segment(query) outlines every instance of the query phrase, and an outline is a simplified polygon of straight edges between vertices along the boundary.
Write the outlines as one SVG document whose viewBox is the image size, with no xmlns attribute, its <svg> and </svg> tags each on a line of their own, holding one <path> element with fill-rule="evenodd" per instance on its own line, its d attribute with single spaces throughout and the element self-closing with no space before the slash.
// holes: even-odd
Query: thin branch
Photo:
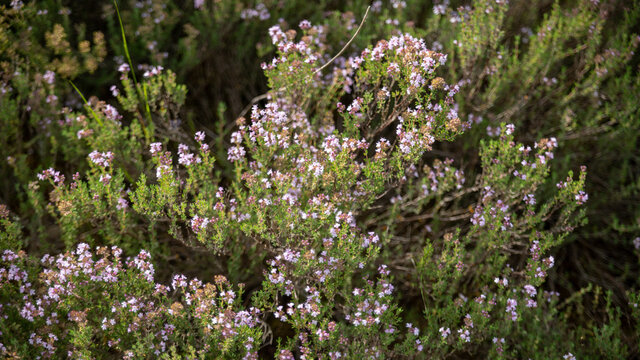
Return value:
<svg viewBox="0 0 640 360">
<path fill-rule="evenodd" d="M 379 126 L 372 134 L 367 134 L 366 137 L 367 140 L 370 140 L 376 137 L 380 133 L 385 130 L 388 126 L 392 124 L 398 116 L 399 116 L 404 112 L 405 108 L 409 106 L 411 100 L 408 96 L 404 96 L 398 105 L 398 109 L 393 112 L 388 119 L 386 119 L 384 123 Z"/>
<path fill-rule="evenodd" d="M 370 9 L 369 5 L 366 10 L 362 20 L 359 26 L 356 31 L 350 39 L 336 55 L 326 63 L 319 68 L 314 71 L 313 75 L 317 74 L 323 70 L 340 56 L 347 48 L 353 41 L 360 31 L 364 24 L 367 18 Z M 250 102 L 242 111 L 237 118 L 244 117 L 251 107 L 258 102 L 268 97 L 268 93 L 267 93 L 256 96 Z M 277 91 L 281 91 L 285 90 L 285 86 L 276 90 Z"/>
<path fill-rule="evenodd" d="M 368 15 L 371 6 L 368 6 L 366 10 L 362 20 L 359 26 L 354 34 L 341 50 L 330 60 L 322 66 L 314 71 L 314 76 L 317 72 L 318 73 L 324 69 L 339 57 L 353 41 L 360 31 L 364 24 Z"/>
<path fill-rule="evenodd" d="M 244 116 L 249 110 L 254 105 L 258 102 L 262 100 L 267 98 L 269 96 L 268 93 L 264 93 L 253 98 L 250 102 L 242 111 L 238 116 L 237 118 L 240 118 Z M 236 124 L 232 122 L 231 124 Z M 278 89 L 281 90 L 283 89 Z"/>
</svg>

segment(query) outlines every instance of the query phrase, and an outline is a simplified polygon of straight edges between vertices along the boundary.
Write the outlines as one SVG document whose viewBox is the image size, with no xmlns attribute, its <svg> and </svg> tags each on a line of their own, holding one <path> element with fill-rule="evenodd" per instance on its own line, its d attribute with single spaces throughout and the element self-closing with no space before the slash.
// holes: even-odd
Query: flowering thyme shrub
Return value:
<svg viewBox="0 0 640 360">
<path fill-rule="evenodd" d="M 217 277 L 214 283 L 203 283 L 196 279 L 187 280 L 184 275 L 175 275 L 170 287 L 154 282 L 154 267 L 150 260 L 150 254 L 144 251 L 131 258 L 123 259 L 122 250 L 116 247 L 96 249 L 96 258 L 86 244 L 80 244 L 74 251 L 54 256 L 45 255 L 38 264 L 21 252 L 5 250 L 2 256 L 2 305 L 3 350 L 7 355 L 15 351 L 25 357 L 90 357 L 95 354 L 121 353 L 124 358 L 140 358 L 152 355 L 188 354 L 192 356 L 235 357 L 245 354 L 248 358 L 255 357 L 261 334 L 257 308 L 239 310 L 237 300 L 242 293 L 236 293 L 224 277 Z"/>
<path fill-rule="evenodd" d="M 637 194 L 638 85 L 636 48 L 640 40 L 632 31 L 640 18 L 639 3 L 583 1 L 530 4 L 480 0 L 455 8 L 447 1 L 374 1 L 368 9 L 357 0 L 325 7 L 307 2 L 149 1 L 103 2 L 91 15 L 80 3 L 63 9 L 55 2 L 14 1 L 0 7 L 0 156 L 0 188 L 0 353 L 7 358 L 390 358 L 628 358 L 637 356 L 640 246 L 638 215 Z M 635 252 L 612 250 L 589 255 L 588 239 L 609 237 L 610 245 L 633 247 Z M 615 158 L 622 168 L 609 170 L 601 159 Z M 620 254 L 620 261 L 603 264 L 604 254 Z"/>
</svg>

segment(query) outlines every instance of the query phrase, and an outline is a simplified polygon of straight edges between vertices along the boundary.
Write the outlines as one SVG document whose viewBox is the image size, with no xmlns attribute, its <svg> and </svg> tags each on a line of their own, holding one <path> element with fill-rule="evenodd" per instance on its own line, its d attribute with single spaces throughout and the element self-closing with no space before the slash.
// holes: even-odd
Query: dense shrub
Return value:
<svg viewBox="0 0 640 360">
<path fill-rule="evenodd" d="M 171 0 L 76 2 L 15 0 L 0 6 L 0 190 L 0 352 L 7 358 L 504 358 L 630 358 L 638 356 L 640 221 L 638 62 L 640 3 L 623 1 L 511 2 L 505 0 L 330 2 L 287 1 Z"/>
</svg>

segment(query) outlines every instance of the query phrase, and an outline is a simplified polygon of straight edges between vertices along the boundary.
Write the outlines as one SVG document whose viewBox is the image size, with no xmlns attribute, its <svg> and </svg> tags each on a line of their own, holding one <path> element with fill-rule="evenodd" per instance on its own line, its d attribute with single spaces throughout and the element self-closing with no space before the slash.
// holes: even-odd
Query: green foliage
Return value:
<svg viewBox="0 0 640 360">
<path fill-rule="evenodd" d="M 49 0 L 0 4 L 0 307 L 0 353 L 7 358 L 283 358 L 632 358 L 638 356 L 640 212 L 638 76 L 639 2 L 577 0 L 518 2 L 479 0 L 453 7 L 448 1 L 348 1 L 340 2 L 198 0 L 183 2 L 166 0 L 72 3 Z"/>
</svg>

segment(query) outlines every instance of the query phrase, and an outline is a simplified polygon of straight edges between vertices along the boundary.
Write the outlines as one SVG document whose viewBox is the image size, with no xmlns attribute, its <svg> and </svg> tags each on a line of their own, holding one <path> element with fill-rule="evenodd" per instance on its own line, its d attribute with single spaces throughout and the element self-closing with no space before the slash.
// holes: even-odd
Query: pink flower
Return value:
<svg viewBox="0 0 640 360">
<path fill-rule="evenodd" d="M 115 121 L 119 121 L 122 117 L 118 112 L 116 108 L 108 104 L 104 106 L 103 112 L 108 120 Z"/>
<path fill-rule="evenodd" d="M 179 161 L 178 159 L 179 164 L 181 164 L 185 166 L 189 166 L 196 163 L 200 163 L 201 159 L 188 151 L 188 147 L 184 144 L 180 144 L 178 152 L 179 156 Z"/>
<path fill-rule="evenodd" d="M 310 172 L 316 177 L 317 177 L 321 176 L 324 170 L 324 168 L 318 161 L 314 162 L 309 166 L 309 172 Z"/>
<path fill-rule="evenodd" d="M 460 339 L 466 342 L 470 342 L 470 335 L 469 330 L 465 329 L 459 329 L 458 331 Z"/>
<path fill-rule="evenodd" d="M 95 164 L 104 168 L 109 166 L 110 165 L 112 161 L 114 156 L 112 152 L 106 152 L 102 153 L 97 151 L 93 151 L 88 155 L 91 161 Z"/>
<path fill-rule="evenodd" d="M 535 287 L 529 284 L 524 286 L 524 290 L 527 294 L 528 296 L 533 297 L 537 294 L 537 291 Z"/>
<path fill-rule="evenodd" d="M 388 65 L 388 71 L 389 75 L 396 75 L 398 74 L 400 69 L 398 65 L 398 64 L 395 63 L 393 62 Z"/>
<path fill-rule="evenodd" d="M 505 132 L 507 135 L 511 135 L 514 132 L 515 128 L 516 127 L 512 124 L 508 124 L 507 123 Z"/>
<path fill-rule="evenodd" d="M 110 90 L 112 94 L 113 97 L 115 97 L 119 96 L 119 91 L 116 86 L 117 85 L 112 85 L 110 88 Z"/>
<path fill-rule="evenodd" d="M 143 75 L 146 78 L 152 77 L 157 75 L 161 73 L 162 69 L 163 70 L 165 69 L 161 66 L 152 66 L 151 69 L 144 72 Z"/>
<path fill-rule="evenodd" d="M 232 162 L 236 162 L 241 160 L 244 159 L 245 153 L 246 155 L 245 149 L 241 146 L 235 146 L 228 149 L 228 160 Z"/>
<path fill-rule="evenodd" d="M 208 218 L 204 218 L 200 217 L 196 214 L 191 221 L 191 226 L 192 230 L 196 233 L 198 233 L 202 230 L 205 229 L 208 224 L 210 220 Z"/>
<path fill-rule="evenodd" d="M 177 274 L 179 275 L 174 275 L 172 282 L 172 286 L 174 290 L 177 290 L 179 288 L 183 288 L 187 286 L 187 277 L 181 274 Z"/>
<path fill-rule="evenodd" d="M 308 20 L 304 19 L 306 20 L 302 20 L 299 24 L 300 29 L 305 30 L 307 30 L 311 28 L 311 24 Z"/>
<path fill-rule="evenodd" d="M 55 80 L 55 74 L 53 71 L 47 70 L 43 77 L 45 81 L 49 84 L 53 84 Z"/>
<path fill-rule="evenodd" d="M 65 179 L 64 175 L 57 171 L 52 168 L 43 171 L 39 174 L 37 175 L 38 179 L 42 181 L 42 180 L 53 179 L 54 183 L 58 185 L 62 184 L 63 183 Z"/>
<path fill-rule="evenodd" d="M 158 142 L 156 142 L 150 144 L 150 151 L 151 155 L 155 155 L 161 151 L 162 149 L 162 143 Z"/>
<path fill-rule="evenodd" d="M 533 194 L 528 194 L 524 196 L 523 201 L 528 205 L 535 205 L 536 203 L 536 202 L 535 198 Z"/>
<path fill-rule="evenodd" d="M 124 63 L 118 67 L 118 72 L 125 73 L 130 71 L 130 68 L 128 64 Z"/>
<path fill-rule="evenodd" d="M 78 139 L 81 139 L 85 137 L 90 136 L 93 132 L 93 130 L 91 129 L 82 129 L 78 131 L 77 134 L 76 133 Z"/>
<path fill-rule="evenodd" d="M 129 205 L 127 200 L 122 197 L 121 196 L 118 200 L 118 205 L 116 205 L 116 207 L 118 210 L 122 210 L 128 208 Z"/>
<path fill-rule="evenodd" d="M 107 174 L 105 174 L 100 176 L 99 181 L 103 183 L 104 185 L 108 185 L 109 184 L 111 179 L 111 175 Z"/>
<path fill-rule="evenodd" d="M 575 199 L 576 199 L 578 205 L 582 205 L 584 203 L 588 200 L 588 194 L 583 191 L 579 191 L 579 193 L 575 195 Z"/>
<path fill-rule="evenodd" d="M 163 176 L 171 173 L 172 171 L 171 167 L 167 165 L 161 165 L 156 168 L 156 175 L 158 179 L 162 178 Z"/>
</svg>

